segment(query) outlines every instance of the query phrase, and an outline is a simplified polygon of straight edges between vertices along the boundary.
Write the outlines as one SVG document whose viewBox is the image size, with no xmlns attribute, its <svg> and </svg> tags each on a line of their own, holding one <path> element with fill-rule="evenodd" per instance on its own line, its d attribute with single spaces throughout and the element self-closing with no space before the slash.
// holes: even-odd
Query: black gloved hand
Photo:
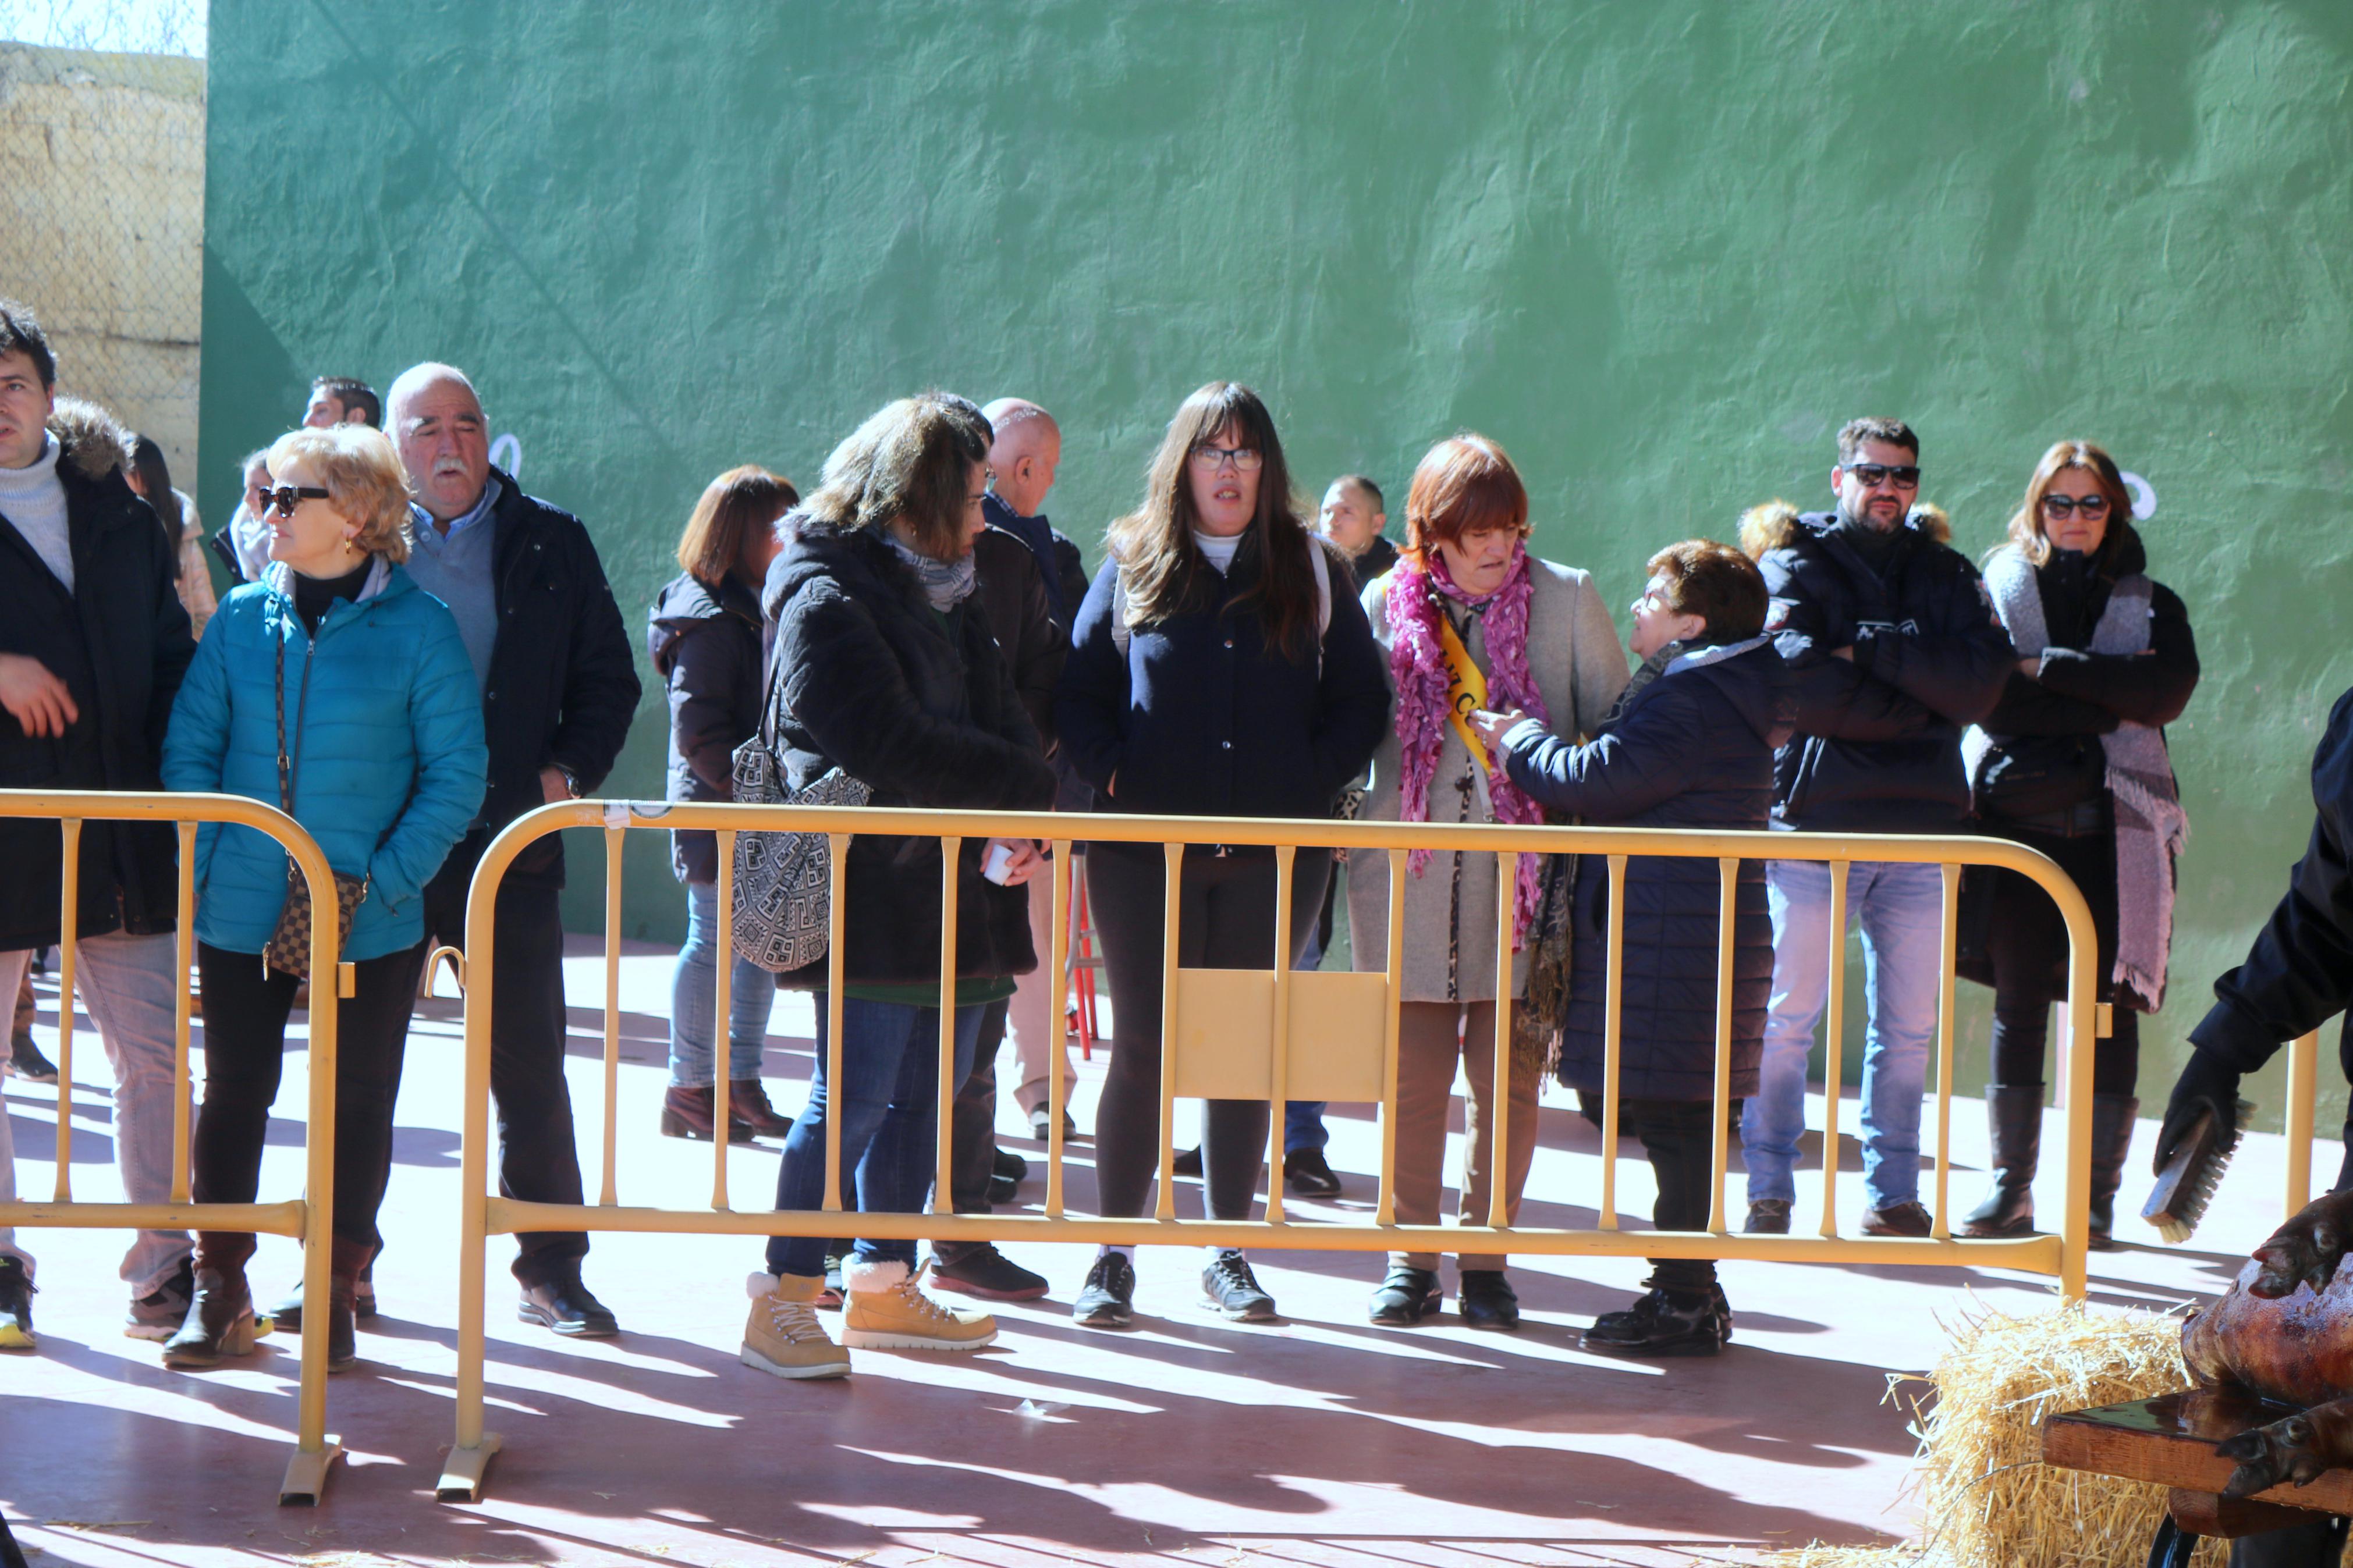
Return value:
<svg viewBox="0 0 2353 1568">
<path fill-rule="evenodd" d="M 2158 1139 L 2152 1173 L 2160 1173 L 2195 1123 L 2200 1112 L 2211 1110 L 2217 1120 L 2217 1129 L 2226 1140 L 2236 1132 L 2236 1111 L 2242 1074 L 2203 1049 L 2195 1049 L 2172 1089 Z"/>
</svg>

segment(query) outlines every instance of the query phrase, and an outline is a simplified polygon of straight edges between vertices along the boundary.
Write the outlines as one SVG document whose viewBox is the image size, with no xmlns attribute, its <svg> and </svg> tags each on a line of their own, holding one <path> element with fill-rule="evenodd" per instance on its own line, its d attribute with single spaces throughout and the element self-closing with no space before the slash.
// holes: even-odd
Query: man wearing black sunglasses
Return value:
<svg viewBox="0 0 2353 1568">
<path fill-rule="evenodd" d="M 1771 596 L 1767 627 L 1792 669 L 1799 702 L 1796 732 L 1776 756 L 1775 826 L 1806 830 L 1940 833 L 1960 830 L 1971 805 L 1959 745 L 1963 729 L 1992 710 L 2016 659 L 1975 568 L 1947 544 L 1940 513 L 1919 508 L 1918 438 L 1900 420 L 1861 418 L 1839 432 L 1834 511 L 1802 515 L 1785 510 L 1763 539 L 1759 563 Z M 1854 862 L 1846 894 L 1870 960 L 1862 1101 L 1867 1235 L 1927 1236 L 1932 1220 L 1916 1198 L 1921 1100 L 1941 977 L 1942 874 L 1936 866 Z M 1818 861 L 1768 863 L 1776 961 L 1758 1095 L 1745 1104 L 1742 1128 L 1752 1232 L 1787 1233 L 1794 1197 L 1792 1170 L 1803 1131 L 1808 1052 L 1827 996 L 1829 927 L 1830 867 Z"/>
</svg>

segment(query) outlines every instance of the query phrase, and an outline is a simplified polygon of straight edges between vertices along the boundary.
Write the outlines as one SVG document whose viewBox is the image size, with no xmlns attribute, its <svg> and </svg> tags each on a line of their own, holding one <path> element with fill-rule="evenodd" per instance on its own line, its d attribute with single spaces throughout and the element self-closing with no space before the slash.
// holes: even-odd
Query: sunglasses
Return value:
<svg viewBox="0 0 2353 1568">
<path fill-rule="evenodd" d="M 2057 519 L 2065 519 L 2078 512 L 2087 520 L 2097 520 L 2108 511 L 2111 503 L 2105 496 L 2097 494 L 2075 497 L 2048 492 L 2043 499 L 2042 506 L 2046 515 Z"/>
<path fill-rule="evenodd" d="M 1877 488 L 1883 483 L 1891 483 L 1899 489 L 1916 489 L 1922 470 L 1916 466 L 1888 466 L 1874 464 L 1850 464 L 1844 470 L 1866 489 Z"/>
<path fill-rule="evenodd" d="M 290 519 L 301 500 L 307 499 L 329 500 L 332 492 L 323 488 L 290 486 L 264 487 L 259 490 L 261 500 L 260 515 L 267 517 L 274 508 L 281 515 Z"/>
</svg>

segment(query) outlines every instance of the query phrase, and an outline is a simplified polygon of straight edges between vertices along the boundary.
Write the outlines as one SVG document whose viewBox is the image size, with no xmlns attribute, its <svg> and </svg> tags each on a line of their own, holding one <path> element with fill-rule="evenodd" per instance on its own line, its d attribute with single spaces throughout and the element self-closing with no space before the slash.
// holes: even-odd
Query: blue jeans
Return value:
<svg viewBox="0 0 2353 1568">
<path fill-rule="evenodd" d="M 1940 868 L 1933 865 L 1853 863 L 1848 878 L 1848 917 L 1861 925 L 1865 953 L 1868 1024 L 1861 1100 L 1866 1196 L 1872 1208 L 1882 1209 L 1916 1199 L 1923 1090 L 1936 1017 L 1940 973 L 1942 890 Z M 1759 1092 L 1744 1106 L 1741 1130 L 1749 1201 L 1794 1199 L 1792 1170 L 1805 1126 L 1804 1100 L 1812 1034 L 1827 1002 L 1830 942 L 1845 937 L 1829 931 L 1830 868 L 1818 862 L 1768 861 L 1768 900 L 1775 954 L 1772 991 L 1763 1042 Z"/>
<path fill-rule="evenodd" d="M 673 968 L 670 1082 L 674 1087 L 710 1088 L 713 1085 L 718 913 L 715 884 L 686 883 L 689 921 L 686 940 Z M 732 1081 L 762 1077 L 765 1037 L 775 997 L 775 977 L 737 955 L 732 959 L 729 1073 Z"/>
<path fill-rule="evenodd" d="M 921 1213 L 936 1168 L 938 1009 L 846 998 L 843 1004 L 842 1191 L 858 1213 Z M 828 1046 L 826 997 L 817 995 L 817 1050 L 807 1100 L 786 1139 L 775 1206 L 779 1210 L 816 1211 L 824 1201 L 827 1123 L 832 1096 L 827 1076 Z M 765 1256 L 768 1273 L 808 1277 L 822 1275 L 828 1238 L 771 1237 Z M 970 1072 L 984 1006 L 956 1008 L 955 1081 L 959 1088 Z M 855 1256 L 861 1261 L 916 1262 L 913 1240 L 856 1240 Z"/>
</svg>

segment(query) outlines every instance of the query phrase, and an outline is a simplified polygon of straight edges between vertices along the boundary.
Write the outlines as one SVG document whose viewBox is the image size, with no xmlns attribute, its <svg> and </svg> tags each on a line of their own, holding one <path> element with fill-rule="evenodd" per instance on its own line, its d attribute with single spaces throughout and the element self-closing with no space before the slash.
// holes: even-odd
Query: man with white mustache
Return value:
<svg viewBox="0 0 2353 1568">
<path fill-rule="evenodd" d="M 489 463 L 487 424 L 472 384 L 458 368 L 429 362 L 403 372 L 386 394 L 388 426 L 416 495 L 410 574 L 455 615 L 481 689 L 491 754 L 490 781 L 480 815 L 424 892 L 427 940 L 461 945 L 468 889 L 482 849 L 511 821 L 543 804 L 583 796 L 602 784 L 623 743 L 641 692 L 628 635 L 589 533 L 577 518 L 532 497 Z M 501 1191 L 526 1201 L 580 1204 L 583 1192 L 563 1064 L 565 1031 L 559 892 L 564 881 L 561 840 L 552 835 L 522 854 L 501 884 L 495 918 L 497 963 L 491 1072 L 501 1137 Z M 521 1233 L 519 1318 L 571 1337 L 610 1337 L 618 1325 L 580 1280 L 585 1232 Z M 363 1289 L 360 1315 L 372 1316 L 372 1282 Z"/>
</svg>

